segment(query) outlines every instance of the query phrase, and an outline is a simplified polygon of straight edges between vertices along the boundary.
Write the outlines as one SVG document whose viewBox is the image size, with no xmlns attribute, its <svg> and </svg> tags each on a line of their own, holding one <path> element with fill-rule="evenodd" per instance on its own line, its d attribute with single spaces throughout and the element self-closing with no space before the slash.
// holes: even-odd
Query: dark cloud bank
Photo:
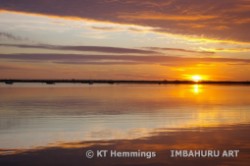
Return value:
<svg viewBox="0 0 250 166">
<path fill-rule="evenodd" d="M 150 56 L 144 55 L 98 55 L 76 54 L 0 54 L 0 59 L 4 59 L 12 61 L 14 60 L 25 61 L 29 61 L 46 62 L 48 61 L 56 63 L 75 64 L 164 64 L 170 64 L 175 65 L 183 63 L 187 64 L 200 63 L 214 63 L 218 62 L 227 63 L 244 63 L 249 64 L 250 60 L 248 59 L 226 58 L 195 58 L 170 56 L 154 55 Z"/>
<path fill-rule="evenodd" d="M 127 23 L 154 27 L 158 31 L 178 34 L 193 35 L 226 40 L 234 40 L 244 42 L 250 42 L 250 33 L 248 33 L 250 28 L 250 0 L 189 0 L 146 0 L 142 1 L 136 0 L 60 0 L 41 0 L 37 1 L 31 0 L 0 0 L 0 9 L 4 10 L 30 13 L 34 13 L 53 16 L 85 18 L 104 21 L 109 21 L 119 23 Z"/>
</svg>

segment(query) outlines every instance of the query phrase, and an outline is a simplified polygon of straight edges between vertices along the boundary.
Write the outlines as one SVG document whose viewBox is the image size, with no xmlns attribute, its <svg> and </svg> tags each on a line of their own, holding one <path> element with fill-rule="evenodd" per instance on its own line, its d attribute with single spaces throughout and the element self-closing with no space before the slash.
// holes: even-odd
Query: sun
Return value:
<svg viewBox="0 0 250 166">
<path fill-rule="evenodd" d="M 194 75 L 191 77 L 194 82 L 198 82 L 202 80 L 202 77 L 199 75 Z"/>
</svg>

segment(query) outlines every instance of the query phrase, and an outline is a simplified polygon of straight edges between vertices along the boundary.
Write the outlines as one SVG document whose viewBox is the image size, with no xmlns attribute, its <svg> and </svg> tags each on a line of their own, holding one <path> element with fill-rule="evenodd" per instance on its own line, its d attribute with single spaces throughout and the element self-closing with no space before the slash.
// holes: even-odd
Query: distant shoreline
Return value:
<svg viewBox="0 0 250 166">
<path fill-rule="evenodd" d="M 199 81 L 199 82 L 184 80 L 100 80 L 74 79 L 0 79 L 0 83 L 10 84 L 19 83 L 42 83 L 49 84 L 68 83 L 72 83 L 91 84 L 211 84 L 238 85 L 250 85 L 250 81 Z"/>
</svg>

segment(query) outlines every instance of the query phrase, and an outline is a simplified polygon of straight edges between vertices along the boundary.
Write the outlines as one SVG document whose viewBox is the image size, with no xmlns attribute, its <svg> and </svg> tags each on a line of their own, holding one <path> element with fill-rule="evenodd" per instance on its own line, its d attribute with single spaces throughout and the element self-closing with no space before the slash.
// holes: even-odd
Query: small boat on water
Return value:
<svg viewBox="0 0 250 166">
<path fill-rule="evenodd" d="M 5 81 L 5 84 L 12 85 L 13 83 L 13 81 Z"/>
</svg>

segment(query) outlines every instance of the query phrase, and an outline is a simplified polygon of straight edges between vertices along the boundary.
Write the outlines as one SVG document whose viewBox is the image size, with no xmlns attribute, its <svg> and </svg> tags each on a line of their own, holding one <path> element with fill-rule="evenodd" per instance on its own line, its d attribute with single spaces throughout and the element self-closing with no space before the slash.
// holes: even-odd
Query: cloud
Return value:
<svg viewBox="0 0 250 166">
<path fill-rule="evenodd" d="M 176 48 L 169 48 L 155 47 L 146 47 L 149 49 L 155 50 L 170 51 L 177 51 L 191 53 L 195 53 L 210 54 L 214 54 L 214 52 L 210 51 L 199 51 L 191 50 Z"/>
<path fill-rule="evenodd" d="M 250 1 L 244 0 L 193 0 L 171 0 L 167 1 L 159 0 L 146 0 L 142 1 L 136 0 L 73 0 L 44 0 L 40 1 L 28 0 L 17 1 L 11 0 L 0 0 L 0 10 L 4 10 L 11 11 L 38 14 L 49 16 L 55 16 L 71 18 L 79 18 L 96 20 L 101 21 L 105 21 L 123 24 L 132 24 L 136 25 L 149 26 L 154 28 L 154 30 L 166 33 L 180 34 L 183 35 L 212 38 L 212 39 L 231 40 L 243 42 L 250 42 L 250 33 L 248 33 L 250 28 L 249 19 L 249 15 Z"/>
<path fill-rule="evenodd" d="M 107 27 L 95 26 L 91 26 L 91 29 L 105 31 L 112 31 L 119 30 L 117 28 L 113 27 Z"/>
<path fill-rule="evenodd" d="M 84 51 L 95 52 L 110 53 L 129 54 L 131 53 L 136 54 L 154 54 L 159 52 L 148 50 L 136 49 L 128 48 L 114 47 L 96 46 L 71 46 L 53 45 L 32 45 L 14 44 L 0 44 L 0 46 L 9 47 L 29 48 L 44 49 L 54 50 L 58 50 L 77 51 Z"/>
<path fill-rule="evenodd" d="M 136 15 L 125 13 L 127 14 L 120 14 L 119 17 L 120 18 L 132 20 L 151 20 L 168 21 L 192 21 L 207 20 L 216 18 L 218 16 L 210 15 L 169 15 L 161 13 L 157 13 L 157 12 L 152 13 L 144 12 L 146 13 L 141 13 Z"/>
<path fill-rule="evenodd" d="M 23 68 L 15 66 L 16 67 L 12 66 L 4 65 L 0 65 L 0 70 L 3 70 L 1 71 L 6 70 L 18 70 L 23 69 Z"/>
<path fill-rule="evenodd" d="M 9 47 L 28 48 L 32 48 L 54 50 L 58 50 L 77 51 L 84 51 L 95 52 L 110 53 L 129 54 L 131 53 L 136 54 L 159 54 L 163 51 L 176 51 L 190 53 L 210 54 L 214 54 L 214 52 L 212 51 L 198 51 L 185 49 L 175 48 L 154 47 L 145 47 L 141 49 L 131 48 L 112 47 L 98 46 L 78 46 L 54 45 L 42 44 L 38 45 L 10 44 L 0 44 L 0 47 Z"/>
<path fill-rule="evenodd" d="M 215 52 L 226 52 L 230 53 L 245 52 L 249 52 L 250 50 L 250 48 L 245 48 L 247 47 L 243 48 L 242 47 L 240 48 L 208 48 L 203 50 L 205 50 Z"/>
<path fill-rule="evenodd" d="M 0 32 L 0 37 L 3 38 L 7 38 L 13 40 L 25 40 L 23 38 L 13 35 L 9 33 L 4 32 Z"/>
<path fill-rule="evenodd" d="M 35 62 L 33 61 L 42 62 L 48 62 L 68 64 L 90 64 L 88 65 L 95 64 L 107 65 L 136 64 L 151 64 L 172 65 L 188 64 L 207 63 L 245 63 L 250 64 L 250 59 L 225 58 L 193 58 L 187 57 L 165 56 L 156 56 L 124 55 L 95 55 L 73 54 L 0 54 L 0 59 L 14 60 L 25 61 L 30 61 Z"/>
</svg>

